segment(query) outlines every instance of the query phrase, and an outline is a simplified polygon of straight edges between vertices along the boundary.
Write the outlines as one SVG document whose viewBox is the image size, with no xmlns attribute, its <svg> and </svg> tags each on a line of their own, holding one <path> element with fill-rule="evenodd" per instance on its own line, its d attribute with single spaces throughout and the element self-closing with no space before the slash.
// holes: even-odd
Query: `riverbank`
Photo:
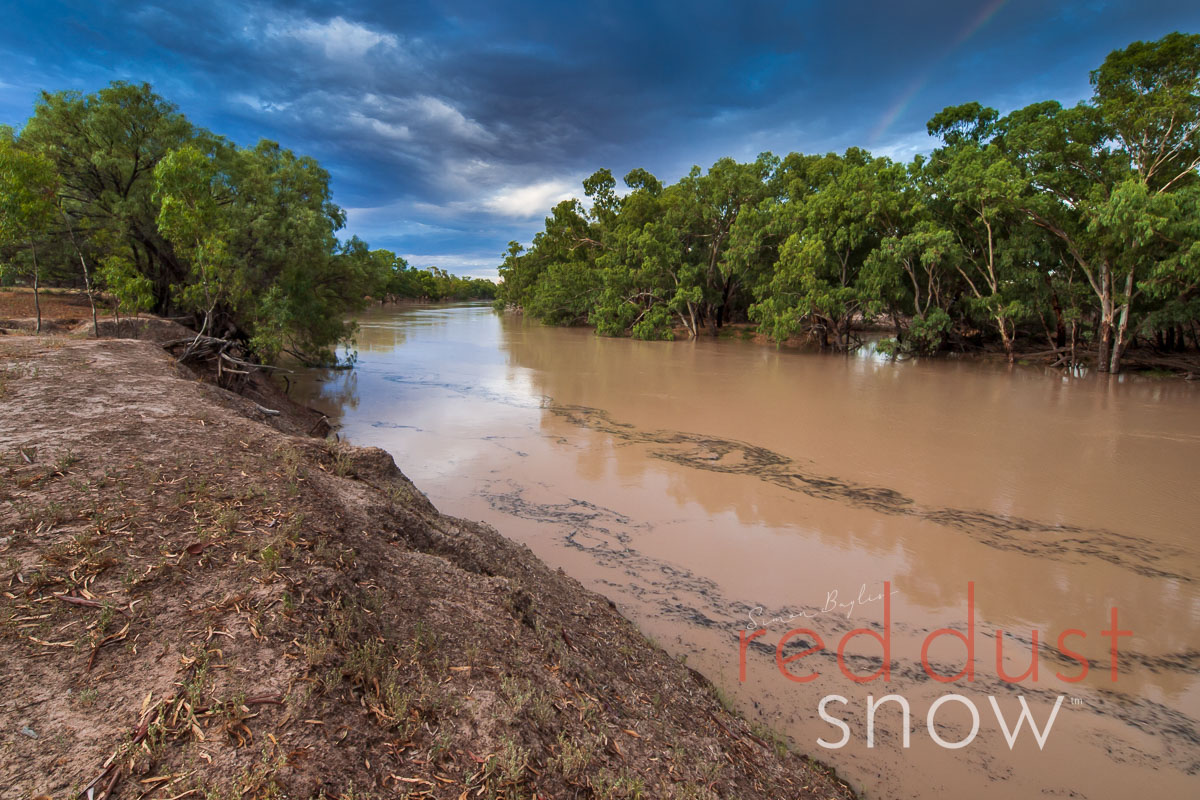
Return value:
<svg viewBox="0 0 1200 800">
<path fill-rule="evenodd" d="M 895 362 L 867 356 L 819 357 L 708 337 L 676 344 L 600 337 L 585 329 L 551 327 L 476 305 L 371 310 L 359 317 L 357 368 L 351 371 L 309 370 L 293 376 L 293 397 L 324 411 L 344 440 L 385 447 L 438 507 L 460 517 L 484 520 L 604 596 L 673 655 L 712 678 L 749 718 L 786 734 L 799 750 L 820 755 L 872 798 L 924 797 L 933 792 L 992 800 L 1046 794 L 1116 800 L 1149 785 L 1186 795 L 1197 757 L 1195 623 L 1197 561 L 1190 469 L 1200 437 L 1194 385 L 1176 380 L 1060 378 L 1041 369 L 952 357 Z M 960 688 L 985 718 L 979 736 L 963 751 L 944 750 L 926 732 L 925 719 L 947 686 L 924 677 L 922 644 L 934 631 L 964 626 L 973 581 L 981 679 Z M 827 605 L 881 595 L 885 580 L 892 584 L 893 673 L 886 689 L 909 700 L 914 724 L 910 748 L 897 735 L 903 722 L 894 710 L 877 725 L 874 747 L 867 747 L 864 708 L 882 687 L 848 681 L 839 667 L 835 644 L 854 628 L 884 629 L 880 602 L 832 614 Z M 794 619 L 823 636 L 828 648 L 805 659 L 817 679 L 802 685 L 785 680 L 776 669 L 774 646 L 786 628 L 771 626 L 771 644 L 750 650 L 744 683 L 739 672 L 739 634 L 758 607 L 770 618 Z M 999 681 L 993 667 L 997 631 L 1006 631 L 1005 670 L 1017 676 L 1030 666 L 1032 629 L 1049 645 L 1070 627 L 1094 632 L 1071 648 L 1094 665 L 1083 682 L 1062 682 L 1060 656 L 1042 646 L 1036 686 Z M 1041 725 L 1059 695 L 1067 697 L 1044 752 L 1030 742 L 1013 749 L 993 722 L 990 695 L 1010 718 L 1019 711 L 1022 694 Z M 1135 638 L 1122 640 L 1119 683 L 1110 682 L 1110 643 L 1093 631 L 1115 605 Z M 840 732 L 817 713 L 821 697 L 847 697 L 832 713 L 851 726 L 851 741 L 839 750 L 824 749 Z M 879 646 L 862 635 L 846 651 L 852 669 L 867 675 L 879 665 Z M 948 676 L 961 668 L 963 653 L 953 645 L 930 652 Z M 965 738 L 970 721 L 946 716 L 938 714 L 947 736 Z"/>
<path fill-rule="evenodd" d="M 0 780 L 22 796 L 162 798 L 188 796 L 245 797 L 853 797 L 841 781 L 726 710 L 711 684 L 649 642 L 604 599 L 484 525 L 441 515 L 382 451 L 303 436 L 305 417 L 224 391 L 199 379 L 151 341 L 10 334 L 0 338 L 0 399 L 6 408 L 0 440 L 0 550 L 5 566 L 0 623 Z"/>
<path fill-rule="evenodd" d="M 1123 373 L 1163 378 L 1170 377 L 1192 380 L 1200 378 L 1200 353 L 1194 350 L 1162 351 L 1135 343 L 1122 358 Z M 1097 357 L 1095 349 L 1082 344 L 1073 350 L 1070 346 L 1056 347 L 1047 342 L 1018 339 L 1014 345 L 1013 362 L 1023 366 L 1038 366 L 1066 373 L 1072 372 L 1072 363 L 1076 373 L 1094 367 Z M 734 323 L 721 327 L 717 338 L 752 341 L 757 344 L 784 349 L 816 353 L 823 351 L 809 336 L 794 336 L 781 344 L 758 330 L 758 326 L 751 323 Z M 977 341 L 948 343 L 935 353 L 919 357 L 926 358 L 948 358 L 1008 362 L 1008 355 L 999 343 L 981 339 Z M 853 329 L 852 334 L 861 343 L 876 343 L 882 340 L 894 341 L 895 331 L 891 326 L 867 325 Z M 895 356 L 905 359 L 918 357 L 909 355 Z M 837 352 L 830 348 L 825 353 Z"/>
<path fill-rule="evenodd" d="M 1135 342 L 1125 354 L 1123 373 L 1153 378 L 1200 379 L 1200 354 L 1194 351 L 1167 352 Z M 90 307 L 85 295 L 78 290 L 42 289 L 43 329 L 46 333 L 82 330 L 85 323 L 90 323 Z M 1018 365 L 1042 367 L 1064 373 L 1072 372 L 1069 364 L 1074 360 L 1085 365 L 1095 362 L 1095 351 L 1080 346 L 1073 354 L 1070 347 L 1054 348 L 1045 343 L 1021 339 L 1016 342 L 1014 360 Z M 6 332 L 33 332 L 35 324 L 33 296 L 31 290 L 10 287 L 0 290 L 0 335 Z M 716 339 L 752 342 L 763 347 L 817 354 L 823 352 L 809 336 L 794 336 L 781 344 L 762 332 L 752 323 L 730 323 L 720 327 Z M 948 347 L 924 358 L 945 358 L 1005 362 L 1008 357 L 998 343 L 980 343 Z M 146 324 L 135 318 L 113 316 L 111 298 L 97 295 L 97 305 L 102 332 L 129 336 Z M 436 301 L 408 298 L 379 300 L 378 308 L 433 307 L 459 302 L 490 302 L 485 298 L 463 301 Z M 868 325 L 855 328 L 854 334 L 862 340 L 887 339 L 895 333 L 890 326 Z M 687 330 L 679 326 L 674 332 L 678 341 L 688 338 Z M 521 314 L 510 309 L 502 313 Z"/>
<path fill-rule="evenodd" d="M 1158 378 L 1171 377 L 1193 380 L 1200 379 L 1200 352 L 1186 348 L 1186 340 L 1181 335 L 1177 349 L 1163 350 L 1136 340 L 1130 345 L 1122 359 L 1123 372 Z M 1097 362 L 1097 351 L 1083 342 L 1073 348 L 1069 346 L 1056 347 L 1050 343 L 1021 338 L 1014 343 L 1013 362 L 1025 366 L 1039 366 L 1065 373 L 1082 374 Z M 704 331 L 697 338 L 706 339 L 747 341 L 777 349 L 811 353 L 832 354 L 842 352 L 831 346 L 822 349 L 813 336 L 797 334 L 780 343 L 759 329 L 753 322 L 726 323 L 718 329 L 715 337 Z M 1008 362 L 1008 355 L 998 343 L 979 337 L 948 341 L 934 353 L 925 355 L 920 358 L 952 358 Z M 869 341 L 894 340 L 895 326 L 866 322 L 852 328 L 851 335 L 859 347 Z M 670 330 L 675 340 L 688 340 L 691 335 L 687 328 L 678 325 Z M 502 313 L 522 315 L 522 310 L 510 307 Z M 918 357 L 897 352 L 894 358 L 909 359 Z M 583 327 L 595 331 L 592 325 L 568 326 Z"/>
</svg>

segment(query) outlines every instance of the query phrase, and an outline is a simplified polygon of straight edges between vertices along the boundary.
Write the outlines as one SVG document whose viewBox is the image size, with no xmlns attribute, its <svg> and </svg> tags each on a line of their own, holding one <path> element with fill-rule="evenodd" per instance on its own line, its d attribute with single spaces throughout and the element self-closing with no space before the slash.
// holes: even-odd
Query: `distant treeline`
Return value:
<svg viewBox="0 0 1200 800">
<path fill-rule="evenodd" d="M 1137 42 L 1111 54 L 1091 76 L 1093 99 L 1069 109 L 1049 100 L 1004 115 L 975 103 L 946 108 L 927 124 L 942 146 L 903 165 L 854 147 L 842 155 L 763 154 L 751 164 L 722 158 L 703 175 L 699 168 L 667 187 L 643 169 L 635 169 L 623 178 L 630 192 L 620 197 L 610 171 L 600 170 L 582 183 L 592 208 L 572 199 L 556 205 L 527 252 L 514 241 L 503 263 L 498 300 L 554 325 L 592 324 L 600 334 L 655 339 L 716 332 L 727 322 L 751 321 L 780 343 L 796 335 L 812 337 L 824 347 L 853 347 L 855 324 L 872 320 L 894 328 L 892 346 L 906 353 L 931 353 L 955 343 L 998 344 L 1012 357 L 1018 340 L 1032 338 L 1116 373 L 1126 348 L 1137 338 L 1163 351 L 1197 346 L 1200 293 L 1200 36 L 1173 33 L 1154 43 Z"/>
<path fill-rule="evenodd" d="M 425 269 L 413 269 L 404 260 L 385 250 L 375 250 L 370 253 L 371 257 L 379 260 L 389 276 L 382 290 L 372 294 L 382 301 L 402 299 L 441 301 L 491 300 L 496 298 L 497 286 L 492 280 L 456 276 L 436 267 Z"/>
<path fill-rule="evenodd" d="M 237 340 L 268 362 L 284 351 L 312 364 L 330 361 L 334 346 L 353 331 L 345 315 L 363 307 L 368 297 L 446 299 L 493 298 L 495 285 L 488 281 L 458 278 L 438 269 L 416 270 L 387 250 L 371 250 L 359 238 L 339 242 L 335 234 L 345 224 L 345 213 L 331 201 L 328 173 L 312 158 L 298 156 L 268 140 L 246 149 L 193 124 L 148 86 L 117 82 L 94 94 L 43 92 L 31 118 L 19 133 L 0 125 L 0 283 L 28 282 L 36 288 L 46 284 L 106 291 L 117 300 L 119 312 L 191 316 L 202 333 Z"/>
</svg>

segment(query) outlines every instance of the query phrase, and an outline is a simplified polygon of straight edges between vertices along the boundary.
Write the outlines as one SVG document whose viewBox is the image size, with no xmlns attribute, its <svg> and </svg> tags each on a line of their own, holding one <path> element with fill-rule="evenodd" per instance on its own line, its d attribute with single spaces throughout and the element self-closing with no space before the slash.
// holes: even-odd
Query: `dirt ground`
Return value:
<svg viewBox="0 0 1200 800">
<path fill-rule="evenodd" d="M 5 797 L 46 798 L 432 797 L 437 798 L 849 798 L 853 793 L 835 776 L 727 711 L 713 686 L 644 638 L 608 602 L 486 526 L 440 515 L 383 451 L 303 435 L 315 416 L 258 384 L 252 399 L 218 389 L 148 340 L 10 334 L 0 337 L 0 778 Z"/>
<path fill-rule="evenodd" d="M 91 308 L 86 296 L 81 292 L 52 289 L 42 289 L 39 296 L 43 318 L 57 320 L 90 320 Z M 34 318 L 36 312 L 33 291 L 22 287 L 0 289 L 0 320 Z M 97 297 L 97 310 L 100 315 L 111 314 L 111 304 L 101 297 Z"/>
</svg>

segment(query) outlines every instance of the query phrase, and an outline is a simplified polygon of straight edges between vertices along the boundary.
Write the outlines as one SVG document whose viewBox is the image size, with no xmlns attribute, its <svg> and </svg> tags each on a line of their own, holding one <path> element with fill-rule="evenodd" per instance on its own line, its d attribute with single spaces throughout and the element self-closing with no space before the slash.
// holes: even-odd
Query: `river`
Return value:
<svg viewBox="0 0 1200 800">
<path fill-rule="evenodd" d="M 783 351 L 733 339 L 652 343 L 595 337 L 589 330 L 552 328 L 471 304 L 375 308 L 361 317 L 355 370 L 301 374 L 292 395 L 325 411 L 351 443 L 383 447 L 443 512 L 486 521 L 611 600 L 658 644 L 713 680 L 745 715 L 787 735 L 796 748 L 832 765 L 869 798 L 1058 796 L 1126 799 L 1150 790 L 1170 796 L 1200 795 L 1200 502 L 1196 468 L 1200 454 L 1200 385 L 1178 381 L 1068 377 L 1038 369 L 941 358 L 897 363 L 869 355 L 841 357 Z M 974 642 L 974 680 L 934 681 L 922 663 L 922 643 L 945 627 Z M 952 677 L 967 661 L 965 642 L 946 633 L 932 638 L 927 660 L 934 674 Z M 1041 748 L 1027 725 L 1011 747 L 996 711 L 1014 728 L 1023 697 L 1039 729 L 1058 708 Z M 881 640 L 861 634 L 847 640 L 843 662 L 836 652 L 844 635 L 863 627 L 890 646 L 890 679 L 859 683 L 883 664 Z M 868 747 L 866 702 L 895 694 L 911 707 L 907 748 L 899 699 L 879 707 Z M 1039 639 L 1038 675 L 1012 681 L 1031 666 L 1034 631 Z M 775 659 L 825 646 L 781 668 L 804 682 L 786 677 Z M 998 674 L 996 643 L 1002 629 L 1004 676 Z M 817 706 L 831 694 L 825 713 L 850 731 L 821 718 Z M 972 708 L 980 723 L 972 739 Z"/>
</svg>

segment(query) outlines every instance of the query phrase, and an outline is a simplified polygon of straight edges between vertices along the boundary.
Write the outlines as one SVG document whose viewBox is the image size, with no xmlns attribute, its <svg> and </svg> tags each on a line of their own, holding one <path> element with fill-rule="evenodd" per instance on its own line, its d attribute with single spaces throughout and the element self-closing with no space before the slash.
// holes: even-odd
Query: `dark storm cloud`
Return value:
<svg viewBox="0 0 1200 800">
<path fill-rule="evenodd" d="M 1191 3 L 1005 2 L 712 3 L 622 2 L 567 3 L 423 2 L 209 2 L 110 3 L 17 3 L 0 30 L 0 121 L 21 125 L 39 89 L 95 89 L 114 79 L 151 82 L 195 121 L 246 145 L 263 136 L 318 158 L 333 174 L 336 197 L 350 212 L 350 232 L 413 257 L 416 263 L 489 274 L 509 238 L 528 240 L 551 204 L 578 191 L 578 180 L 603 165 L 618 174 L 642 165 L 666 180 L 727 154 L 747 160 L 761 151 L 823 151 L 857 144 L 904 159 L 928 146 L 923 121 L 945 105 L 977 99 L 1005 110 L 1048 96 L 1071 103 L 1088 95 L 1087 74 L 1110 49 L 1175 30 L 1200 30 L 1200 14 Z"/>
</svg>

